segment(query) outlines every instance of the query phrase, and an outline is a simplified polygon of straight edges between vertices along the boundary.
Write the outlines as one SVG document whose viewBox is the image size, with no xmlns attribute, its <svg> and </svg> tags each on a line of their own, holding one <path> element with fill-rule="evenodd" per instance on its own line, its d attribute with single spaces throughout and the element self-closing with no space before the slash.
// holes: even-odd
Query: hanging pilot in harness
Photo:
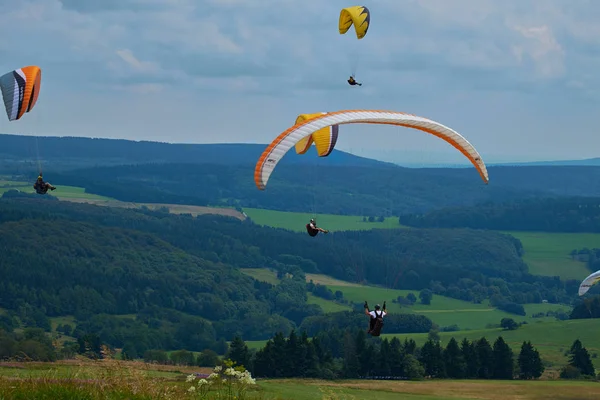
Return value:
<svg viewBox="0 0 600 400">
<path fill-rule="evenodd" d="M 358 85 L 358 86 L 362 86 L 362 83 L 358 83 L 355 79 L 354 76 L 350 76 L 349 80 L 348 78 L 348 83 L 353 86 Z"/>
<path fill-rule="evenodd" d="M 387 315 L 386 308 L 386 302 L 384 301 L 382 310 L 379 304 L 377 304 L 374 311 L 369 311 L 368 304 L 366 300 L 364 304 L 365 314 L 370 317 L 368 334 L 372 336 L 380 336 L 380 334 L 384 324 L 383 317 Z"/>
<path fill-rule="evenodd" d="M 309 224 L 306 224 L 307 233 L 312 237 L 315 237 L 320 231 L 326 234 L 330 231 L 317 227 L 315 219 L 311 219 Z"/>
<path fill-rule="evenodd" d="M 42 175 L 42 173 L 41 172 L 39 176 L 38 176 L 37 180 L 33 186 L 37 194 L 41 194 L 42 195 L 46 194 L 48 190 L 54 191 L 57 188 L 47 182 L 44 182 Z"/>
</svg>

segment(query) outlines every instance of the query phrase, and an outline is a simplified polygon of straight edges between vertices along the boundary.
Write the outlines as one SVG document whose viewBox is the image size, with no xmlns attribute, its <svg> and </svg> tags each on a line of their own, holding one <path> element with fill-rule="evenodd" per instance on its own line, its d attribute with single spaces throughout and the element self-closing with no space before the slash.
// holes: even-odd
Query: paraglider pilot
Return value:
<svg viewBox="0 0 600 400">
<path fill-rule="evenodd" d="M 317 235 L 320 231 L 326 234 L 330 231 L 317 227 L 315 219 L 311 219 L 309 224 L 306 224 L 307 233 L 311 236 L 313 237 Z"/>
<path fill-rule="evenodd" d="M 56 189 L 56 187 L 52 186 L 49 182 L 44 182 L 41 172 L 33 186 L 33 187 L 38 194 L 46 194 L 49 189 L 52 191 Z"/>
<path fill-rule="evenodd" d="M 383 321 L 383 317 L 387 315 L 386 308 L 386 303 L 384 300 L 383 309 L 378 303 L 375 307 L 375 311 L 369 311 L 369 307 L 367 301 L 365 301 L 364 306 L 365 311 L 365 315 L 370 316 L 369 329 L 367 333 L 373 336 L 380 336 L 381 330 L 383 326 L 384 322 Z"/>
<path fill-rule="evenodd" d="M 349 80 L 348 78 L 348 83 L 353 86 L 355 85 L 362 86 L 362 84 L 357 82 L 356 81 L 354 77 L 355 76 L 350 76 Z"/>
</svg>

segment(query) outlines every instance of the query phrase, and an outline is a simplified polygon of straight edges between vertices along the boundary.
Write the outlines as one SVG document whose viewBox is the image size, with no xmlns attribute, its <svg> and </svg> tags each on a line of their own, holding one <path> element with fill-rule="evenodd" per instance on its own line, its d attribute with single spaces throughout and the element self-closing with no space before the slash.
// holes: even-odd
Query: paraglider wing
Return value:
<svg viewBox="0 0 600 400">
<path fill-rule="evenodd" d="M 347 110 L 328 113 L 293 126 L 282 133 L 267 147 L 260 157 L 255 167 L 254 179 L 256 185 L 260 190 L 264 190 L 271 174 L 278 163 L 284 156 L 290 148 L 304 138 L 321 129 L 334 125 L 361 123 L 396 125 L 420 130 L 440 138 L 459 150 L 474 166 L 480 175 L 483 181 L 487 184 L 489 180 L 487 169 L 477 150 L 462 136 L 454 130 L 439 123 L 425 118 L 400 112 L 372 110 Z"/>
<path fill-rule="evenodd" d="M 339 129 L 338 125 L 333 125 L 320 129 L 309 135 L 303 138 L 295 144 L 295 149 L 297 154 L 305 154 L 313 143 L 314 141 L 319 157 L 327 157 L 333 150 L 337 141 Z M 297 125 L 328 113 L 322 112 L 321 113 L 305 114 L 300 114 L 296 119 L 295 125 Z"/>
<path fill-rule="evenodd" d="M 41 69 L 36 66 L 27 66 L 0 76 L 0 87 L 8 119 L 11 121 L 20 119 L 26 112 L 30 112 L 36 104 L 39 94 L 41 83 Z"/>
<path fill-rule="evenodd" d="M 340 11 L 339 24 L 339 34 L 345 34 L 350 28 L 354 24 L 357 39 L 362 39 L 367 33 L 370 23 L 370 12 L 367 7 L 361 6 L 354 6 L 345 8 Z"/>
<path fill-rule="evenodd" d="M 579 290 L 578 292 L 579 296 L 583 296 L 593 285 L 600 281 L 600 271 L 596 271 L 584 279 L 580 285 Z"/>
</svg>

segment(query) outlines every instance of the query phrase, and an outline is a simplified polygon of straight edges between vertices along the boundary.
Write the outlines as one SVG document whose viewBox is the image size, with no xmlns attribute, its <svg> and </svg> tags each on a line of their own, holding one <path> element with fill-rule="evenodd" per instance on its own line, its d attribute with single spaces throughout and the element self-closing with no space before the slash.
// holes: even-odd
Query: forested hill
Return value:
<svg viewBox="0 0 600 400">
<path fill-rule="evenodd" d="M 403 224 L 415 227 L 428 228 L 467 228 L 500 230 L 562 232 L 600 232 L 600 198 L 570 198 L 539 198 L 514 201 L 497 204 L 490 203 L 469 207 L 455 207 L 436 210 L 423 214 L 413 214 L 403 215 L 399 218 Z"/>
<path fill-rule="evenodd" d="M 7 161 L 35 159 L 39 156 L 44 162 L 46 167 L 62 169 L 69 166 L 89 166 L 179 162 L 180 163 L 232 165 L 254 165 L 267 146 L 266 144 L 175 144 L 159 142 L 73 137 L 39 137 L 8 135 L 2 134 L 0 138 L 0 155 L 4 160 L 4 169 L 9 169 L 10 165 Z M 357 156 L 336 150 L 326 159 L 330 165 L 362 166 L 375 166 L 392 165 L 382 162 Z M 304 155 L 298 155 L 292 150 L 286 156 L 286 164 L 300 164 L 313 163 L 316 158 L 316 151 L 311 151 Z"/>
<path fill-rule="evenodd" d="M 360 215 L 385 216 L 425 212 L 433 209 L 451 206 L 468 206 L 486 202 L 499 202 L 530 197 L 563 195 L 600 196 L 600 167 L 506 167 L 490 168 L 490 185 L 484 185 L 474 168 L 460 169 L 415 169 L 396 167 L 345 167 L 328 165 L 328 158 L 321 158 L 315 165 L 299 167 L 282 163 L 273 174 L 265 191 L 259 191 L 253 182 L 254 165 L 182 164 L 153 164 L 90 168 L 48 175 L 54 184 L 86 187 L 87 192 L 116 198 L 123 201 L 175 203 L 199 205 L 223 205 L 262 208 L 289 211 Z"/>
<path fill-rule="evenodd" d="M 258 226 L 249 221 L 242 222 L 236 219 L 208 215 L 196 217 L 138 210 L 128 210 L 61 202 L 22 199 L 14 200 L 2 199 L 0 203 L 0 221 L 7 223 L 34 219 L 39 230 L 48 225 L 59 227 L 66 221 L 144 232 L 201 259 L 236 267 L 270 267 L 276 269 L 300 268 L 306 272 L 321 272 L 341 279 L 353 281 L 362 280 L 391 287 L 417 290 L 430 287 L 437 293 L 473 301 L 501 293 L 514 302 L 529 302 L 569 300 L 564 284 L 559 279 L 530 276 L 520 256 L 522 249 L 520 242 L 513 237 L 492 232 L 464 230 L 378 230 L 359 232 L 336 232 L 314 239 L 305 234 Z M 88 252 L 84 247 L 77 252 L 66 244 L 55 244 L 71 256 L 85 257 Z M 15 258 L 13 268 L 21 268 L 22 261 Z M 29 257 L 27 248 L 21 248 L 22 257 Z M 569 293 L 577 289 L 568 287 Z"/>
</svg>

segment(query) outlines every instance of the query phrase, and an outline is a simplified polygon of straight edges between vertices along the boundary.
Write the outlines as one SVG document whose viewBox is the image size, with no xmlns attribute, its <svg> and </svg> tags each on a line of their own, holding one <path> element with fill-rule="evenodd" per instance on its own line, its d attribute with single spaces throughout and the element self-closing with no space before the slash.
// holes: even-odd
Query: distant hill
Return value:
<svg viewBox="0 0 600 400">
<path fill-rule="evenodd" d="M 73 137 L 36 137 L 30 136 L 0 135 L 0 158 L 4 159 L 0 165 L 5 170 L 9 170 L 23 160 L 29 160 L 35 164 L 38 157 L 43 160 L 44 166 L 63 170 L 71 168 L 128 164 L 155 163 L 197 163 L 240 165 L 254 165 L 267 145 L 263 144 L 175 144 L 159 142 Z M 340 151 L 334 151 L 327 159 L 328 165 L 347 166 L 379 166 L 392 164 L 357 156 Z M 298 155 L 292 149 L 285 157 L 286 164 L 301 164 L 312 163 L 318 158 L 313 150 L 304 155 Z"/>
</svg>

